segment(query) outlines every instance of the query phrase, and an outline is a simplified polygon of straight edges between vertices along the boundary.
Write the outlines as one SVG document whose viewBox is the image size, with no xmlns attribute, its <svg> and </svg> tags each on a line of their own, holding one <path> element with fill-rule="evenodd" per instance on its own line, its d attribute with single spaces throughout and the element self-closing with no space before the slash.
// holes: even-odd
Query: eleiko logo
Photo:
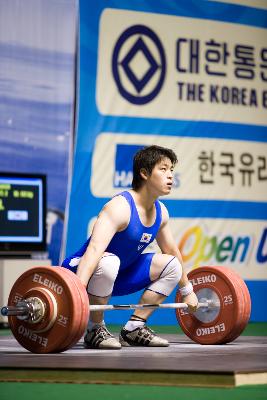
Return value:
<svg viewBox="0 0 267 400">
<path fill-rule="evenodd" d="M 120 36 L 114 48 L 112 59 L 112 70 L 114 78 L 120 94 L 128 101 L 133 104 L 139 105 L 143 105 L 149 102 L 155 98 L 161 89 L 166 75 L 166 59 L 163 47 L 157 35 L 149 28 L 143 25 L 134 25 L 124 31 Z"/>
</svg>

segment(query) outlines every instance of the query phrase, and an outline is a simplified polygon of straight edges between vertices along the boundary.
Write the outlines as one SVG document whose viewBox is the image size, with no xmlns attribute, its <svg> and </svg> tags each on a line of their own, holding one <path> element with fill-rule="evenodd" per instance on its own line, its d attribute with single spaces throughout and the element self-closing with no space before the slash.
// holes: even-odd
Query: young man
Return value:
<svg viewBox="0 0 267 400">
<path fill-rule="evenodd" d="M 190 311 L 195 311 L 198 303 L 197 298 L 182 266 L 182 258 L 170 230 L 168 221 L 169 217 L 166 207 L 157 198 L 170 193 L 173 181 L 173 169 L 178 159 L 173 151 L 159 146 L 149 146 L 136 153 L 133 164 L 133 175 L 132 190 L 122 192 L 111 199 L 103 208 L 98 217 L 93 229 L 92 235 L 78 252 L 64 260 L 63 266 L 77 273 L 89 294 L 90 304 L 107 304 L 111 295 L 125 295 L 144 289 L 139 304 L 160 304 L 168 297 L 178 283 L 184 300 L 188 305 Z M 106 328 L 103 318 L 103 312 L 91 312 L 86 335 L 84 340 L 86 348 L 118 349 L 122 346 L 169 346 L 168 341 L 158 336 L 145 325 L 147 319 L 154 310 L 144 308 L 135 311 L 120 333 L 119 342 L 114 338 Z M 155 238 L 162 253 L 142 253 L 145 249 Z"/>
</svg>

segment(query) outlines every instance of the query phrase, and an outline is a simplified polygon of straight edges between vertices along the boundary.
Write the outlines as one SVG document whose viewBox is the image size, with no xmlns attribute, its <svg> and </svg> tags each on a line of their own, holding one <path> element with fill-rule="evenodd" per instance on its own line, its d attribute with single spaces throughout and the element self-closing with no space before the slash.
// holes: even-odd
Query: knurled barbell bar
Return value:
<svg viewBox="0 0 267 400">
<path fill-rule="evenodd" d="M 201 267 L 193 270 L 188 275 L 199 301 L 198 308 L 195 313 L 189 313 L 187 304 L 180 302 L 181 296 L 177 290 L 176 303 L 150 304 L 104 305 L 89 305 L 87 292 L 78 277 L 71 272 L 61 267 L 52 267 L 33 267 L 21 275 L 14 284 L 9 295 L 8 306 L 2 307 L 1 312 L 3 316 L 8 316 L 9 324 L 13 334 L 19 343 L 31 352 L 38 353 L 62 352 L 73 346 L 81 337 L 86 329 L 89 313 L 94 311 L 123 310 L 148 308 L 153 309 L 175 309 L 177 319 L 184 332 L 194 341 L 201 344 L 217 344 L 230 342 L 240 335 L 247 323 L 250 315 L 250 296 L 244 281 L 233 271 L 224 267 Z"/>
</svg>

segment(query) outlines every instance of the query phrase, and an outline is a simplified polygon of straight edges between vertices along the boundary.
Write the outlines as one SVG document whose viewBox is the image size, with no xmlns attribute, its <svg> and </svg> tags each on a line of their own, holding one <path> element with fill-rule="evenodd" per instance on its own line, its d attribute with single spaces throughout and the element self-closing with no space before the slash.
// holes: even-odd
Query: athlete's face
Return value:
<svg viewBox="0 0 267 400">
<path fill-rule="evenodd" d="M 160 162 L 156 164 L 152 171 L 151 175 L 147 178 L 147 183 L 151 188 L 154 191 L 158 192 L 158 196 L 165 195 L 166 195 L 170 193 L 173 182 L 173 165 L 170 160 L 171 159 L 165 158 L 163 158 Z"/>
</svg>

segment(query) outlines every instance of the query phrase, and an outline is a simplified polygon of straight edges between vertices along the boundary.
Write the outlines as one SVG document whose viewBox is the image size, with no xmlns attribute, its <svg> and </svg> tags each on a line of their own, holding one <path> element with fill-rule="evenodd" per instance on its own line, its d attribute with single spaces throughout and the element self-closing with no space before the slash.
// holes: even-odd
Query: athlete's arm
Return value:
<svg viewBox="0 0 267 400">
<path fill-rule="evenodd" d="M 86 287 L 90 278 L 94 271 L 99 261 L 113 237 L 115 233 L 124 229 L 125 229 L 128 224 L 130 216 L 130 209 L 128 204 L 122 196 L 116 196 L 105 205 L 99 215 L 94 226 L 89 245 L 81 259 L 76 273 L 84 285 Z"/>
<path fill-rule="evenodd" d="M 169 225 L 169 215 L 167 210 L 165 206 L 160 202 L 162 213 L 162 222 L 156 238 L 157 243 L 164 254 L 169 254 L 177 257 L 181 264 L 183 269 L 183 273 L 181 279 L 179 283 L 180 286 L 184 286 L 188 283 L 188 279 L 184 269 L 183 264 L 182 256 L 175 241 Z"/>
<path fill-rule="evenodd" d="M 189 282 L 186 271 L 185 270 L 183 264 L 182 256 L 175 241 L 170 228 L 169 223 L 169 215 L 167 210 L 165 206 L 160 202 L 162 211 L 162 221 L 161 226 L 157 235 L 156 240 L 163 254 L 168 254 L 173 255 L 178 258 L 181 264 L 182 268 L 182 275 L 180 280 L 178 283 L 180 288 L 187 286 Z M 193 292 L 183 297 L 183 301 L 187 303 L 190 311 L 195 311 L 198 303 L 198 300 L 194 292 Z"/>
</svg>

